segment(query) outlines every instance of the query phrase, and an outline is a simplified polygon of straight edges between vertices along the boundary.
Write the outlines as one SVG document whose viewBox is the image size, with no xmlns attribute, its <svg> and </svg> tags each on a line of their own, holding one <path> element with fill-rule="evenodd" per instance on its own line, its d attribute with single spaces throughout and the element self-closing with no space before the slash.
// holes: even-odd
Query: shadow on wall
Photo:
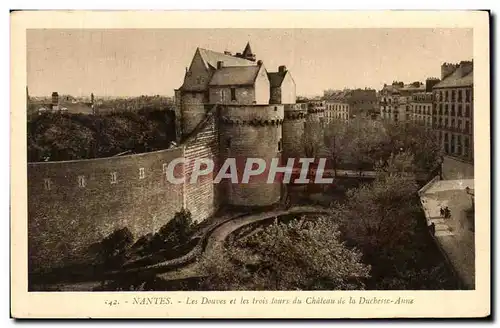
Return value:
<svg viewBox="0 0 500 328">
<path fill-rule="evenodd" d="M 448 156 L 444 156 L 443 159 L 442 169 L 443 171 L 443 180 L 449 180 L 470 179 L 474 179 L 474 166 L 473 162 L 469 162 L 456 158 Z"/>
</svg>

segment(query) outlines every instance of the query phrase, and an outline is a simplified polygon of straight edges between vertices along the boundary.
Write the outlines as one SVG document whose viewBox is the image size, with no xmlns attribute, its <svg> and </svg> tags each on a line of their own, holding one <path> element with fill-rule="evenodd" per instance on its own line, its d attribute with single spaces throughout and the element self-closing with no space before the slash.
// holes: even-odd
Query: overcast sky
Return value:
<svg viewBox="0 0 500 328">
<path fill-rule="evenodd" d="M 268 71 L 276 71 L 279 65 L 286 65 L 296 82 L 297 94 L 306 96 L 321 95 L 325 89 L 361 88 L 368 87 L 379 89 L 385 84 L 397 79 L 407 82 L 420 81 L 424 82 L 426 77 L 439 77 L 441 62 L 455 62 L 472 59 L 472 29 L 160 29 L 76 30 L 27 30 L 27 61 L 29 94 L 33 96 L 50 96 L 52 91 L 78 96 L 93 93 L 98 96 L 138 96 L 144 94 L 173 95 L 173 90 L 181 85 L 185 69 L 189 65 L 197 47 L 220 51 L 242 52 L 248 40 L 257 58 L 262 60 Z"/>
</svg>

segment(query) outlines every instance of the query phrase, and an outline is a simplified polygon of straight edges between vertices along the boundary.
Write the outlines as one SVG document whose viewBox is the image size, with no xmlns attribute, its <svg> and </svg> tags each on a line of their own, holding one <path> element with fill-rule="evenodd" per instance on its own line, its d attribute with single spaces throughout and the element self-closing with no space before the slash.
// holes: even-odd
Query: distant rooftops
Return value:
<svg viewBox="0 0 500 328">
<path fill-rule="evenodd" d="M 473 86 L 473 61 L 463 61 L 458 64 L 454 64 L 444 63 L 442 66 L 442 73 L 443 77 L 442 81 L 433 86 L 436 88 L 464 87 Z"/>
</svg>

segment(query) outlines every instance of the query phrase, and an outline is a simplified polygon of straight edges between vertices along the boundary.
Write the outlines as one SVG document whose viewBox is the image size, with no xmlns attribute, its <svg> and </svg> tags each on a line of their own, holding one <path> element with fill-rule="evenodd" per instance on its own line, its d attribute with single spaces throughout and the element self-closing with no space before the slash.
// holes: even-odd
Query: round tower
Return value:
<svg viewBox="0 0 500 328">
<path fill-rule="evenodd" d="M 181 128 L 183 136 L 189 135 L 206 116 L 205 103 L 206 105 L 205 93 L 203 92 L 181 91 L 180 97 L 180 101 L 181 123 Z"/>
<path fill-rule="evenodd" d="M 235 159 L 238 172 L 238 183 L 231 183 L 226 178 L 221 186 L 227 204 L 236 206 L 255 207 L 272 205 L 280 201 L 281 193 L 281 182 L 277 178 L 271 183 L 267 183 L 270 164 L 273 159 L 281 159 L 282 145 L 282 127 L 284 116 L 284 106 L 277 104 L 271 105 L 233 105 L 223 106 L 220 111 L 220 121 L 221 127 L 219 136 L 221 163 L 230 157 Z M 246 163 L 248 158 L 256 158 L 264 160 L 267 166 L 263 173 L 250 177 L 247 183 L 242 183 Z M 252 168 L 257 169 L 257 163 Z"/>
<path fill-rule="evenodd" d="M 282 131 L 283 139 L 283 152 L 282 159 L 285 164 L 289 158 L 296 158 L 295 162 L 297 162 L 299 158 L 304 156 L 303 138 L 306 120 L 307 110 L 307 103 L 298 103 L 296 104 L 290 104 L 284 105 L 284 118 Z"/>
<path fill-rule="evenodd" d="M 304 133 L 307 137 L 309 145 L 305 145 L 308 150 L 305 150 L 305 157 L 315 157 L 318 155 L 318 151 L 323 143 L 323 127 L 322 125 L 324 116 L 325 106 L 324 101 L 316 101 L 308 103 L 307 115 L 305 125 L 305 129 Z"/>
</svg>

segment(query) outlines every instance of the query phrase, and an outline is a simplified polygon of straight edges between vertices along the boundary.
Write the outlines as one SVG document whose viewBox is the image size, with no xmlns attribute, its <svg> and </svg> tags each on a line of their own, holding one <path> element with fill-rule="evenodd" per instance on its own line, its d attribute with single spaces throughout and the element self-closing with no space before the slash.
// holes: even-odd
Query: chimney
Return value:
<svg viewBox="0 0 500 328">
<path fill-rule="evenodd" d="M 52 95 L 52 104 L 53 106 L 57 106 L 59 103 L 59 97 L 57 92 L 53 92 Z"/>
<path fill-rule="evenodd" d="M 443 63 L 441 67 L 441 80 L 443 80 L 448 76 L 452 74 L 458 67 L 460 65 L 448 63 Z"/>
<path fill-rule="evenodd" d="M 441 81 L 437 78 L 431 77 L 433 78 L 427 78 L 426 81 L 426 85 L 425 83 L 426 88 L 426 92 L 432 92 L 432 90 L 435 85 Z"/>
<path fill-rule="evenodd" d="M 217 61 L 217 69 L 220 69 L 224 67 L 224 65 L 223 61 Z"/>
<path fill-rule="evenodd" d="M 280 73 L 285 73 L 287 71 L 286 66 L 282 65 L 278 67 L 279 74 Z"/>
<path fill-rule="evenodd" d="M 460 63 L 461 77 L 463 77 L 472 72 L 473 68 L 473 62 L 471 61 L 461 61 Z"/>
</svg>

